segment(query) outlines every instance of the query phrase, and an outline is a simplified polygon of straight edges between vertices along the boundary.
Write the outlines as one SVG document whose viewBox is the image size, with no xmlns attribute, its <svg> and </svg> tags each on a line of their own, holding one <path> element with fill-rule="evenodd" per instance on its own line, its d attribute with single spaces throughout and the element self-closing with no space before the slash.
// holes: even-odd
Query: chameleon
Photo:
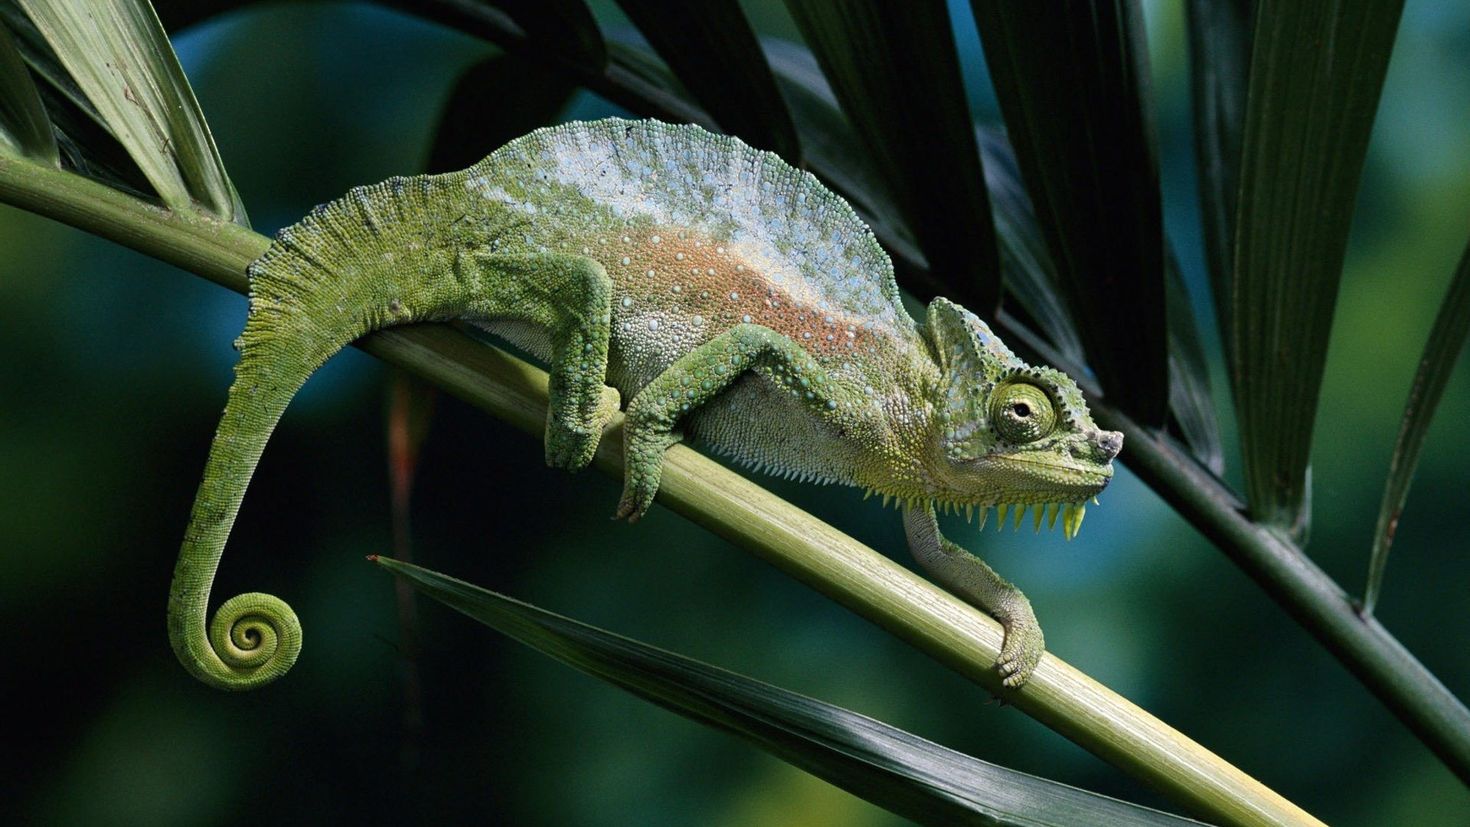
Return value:
<svg viewBox="0 0 1470 827">
<path fill-rule="evenodd" d="M 521 348 L 548 366 L 549 402 L 544 441 L 547 464 L 575 471 L 589 464 L 610 419 L 625 401 L 625 482 L 615 516 L 636 522 L 655 500 L 665 450 L 689 437 L 751 469 L 809 481 L 853 485 L 899 506 L 912 555 L 940 584 L 1001 622 L 1004 635 L 996 666 L 1005 687 L 1023 685 L 1044 651 L 1044 637 L 1027 597 L 978 558 L 942 535 L 937 514 L 954 509 L 1020 523 L 1025 511 L 1074 537 L 1089 501 L 1109 483 L 1123 435 L 1097 428 L 1077 384 L 1061 371 L 1023 363 L 977 316 L 945 298 L 935 298 L 917 323 L 903 306 L 888 256 L 848 203 L 775 155 L 692 125 L 611 119 L 543 128 L 517 139 L 462 172 L 396 178 L 352 190 L 282 230 L 249 269 L 249 307 L 234 376 L 187 527 L 171 584 L 167 624 L 172 647 L 186 670 L 213 687 L 239 691 L 272 682 L 292 667 L 302 647 L 301 623 L 284 600 L 260 592 L 234 596 L 208 615 L 213 579 L 254 468 L 292 396 L 329 357 L 369 331 L 414 322 L 464 320 Z"/>
</svg>

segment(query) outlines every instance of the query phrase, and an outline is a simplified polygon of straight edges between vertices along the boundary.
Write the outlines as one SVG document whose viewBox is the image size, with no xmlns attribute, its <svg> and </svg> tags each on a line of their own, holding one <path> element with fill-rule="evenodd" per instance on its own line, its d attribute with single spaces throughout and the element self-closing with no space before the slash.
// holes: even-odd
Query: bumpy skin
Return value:
<svg viewBox="0 0 1470 827">
<path fill-rule="evenodd" d="M 301 629 L 289 606 L 266 594 L 231 598 L 208 623 L 209 592 L 228 534 L 264 444 L 293 394 L 328 357 L 368 331 L 411 321 L 467 319 L 544 359 L 552 379 L 545 448 L 549 464 L 574 470 L 589 463 L 614 405 L 605 382 L 627 399 L 627 479 L 617 515 L 636 521 L 656 496 L 664 450 L 687 434 L 755 469 L 816 481 L 857 485 L 900 504 L 912 550 L 921 564 L 952 591 L 998 618 L 1006 632 L 998 667 L 1007 686 L 1024 683 L 1044 650 L 1042 635 L 1026 598 L 979 560 L 941 537 L 934 510 L 998 508 L 1000 521 L 1033 507 L 1035 526 L 1062 513 L 1068 538 L 1080 527 L 1085 501 L 1107 485 L 1122 436 L 1097 430 L 1074 383 L 1062 373 L 1021 363 L 973 313 L 937 298 L 918 327 L 901 306 L 889 259 L 846 203 L 777 157 L 692 126 L 610 120 L 544 129 L 516 140 L 463 172 L 392 180 L 352 191 L 284 230 L 250 270 L 251 301 L 236 374 L 181 550 L 170 598 L 169 629 L 175 651 L 189 672 L 220 689 L 245 689 L 270 682 L 290 668 L 301 648 Z"/>
</svg>

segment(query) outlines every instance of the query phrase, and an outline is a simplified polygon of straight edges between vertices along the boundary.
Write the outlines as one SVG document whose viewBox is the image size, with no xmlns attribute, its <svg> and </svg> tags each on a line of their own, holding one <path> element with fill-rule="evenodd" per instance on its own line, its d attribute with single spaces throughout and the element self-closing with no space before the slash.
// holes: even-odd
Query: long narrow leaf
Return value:
<svg viewBox="0 0 1470 827">
<path fill-rule="evenodd" d="M 989 204 L 946 4 L 941 0 L 895 3 L 884 0 L 851 0 L 837 4 L 824 0 L 787 0 L 787 5 L 854 128 L 876 160 L 928 260 L 932 272 L 942 277 L 949 293 L 983 316 L 993 316 L 1000 299 L 999 262 Z"/>
<path fill-rule="evenodd" d="M 607 50 L 595 19 L 583 0 L 378 0 L 385 5 L 392 6 L 477 36 L 493 39 L 508 28 L 513 29 L 534 44 L 549 61 L 565 65 L 572 65 L 588 71 L 601 72 L 606 64 Z M 186 4 L 194 0 L 172 0 Z"/>
<path fill-rule="evenodd" d="M 0 145 L 5 152 L 22 155 L 54 166 L 59 163 L 58 147 L 44 106 L 31 74 L 19 52 L 15 40 L 6 28 L 0 26 Z"/>
<path fill-rule="evenodd" d="M 791 113 L 798 132 L 809 167 L 851 202 L 873 229 L 875 234 L 888 248 L 906 256 L 922 260 L 922 255 L 902 213 L 896 206 L 886 181 L 855 133 L 815 58 L 807 48 L 790 40 L 764 36 L 761 46 Z"/>
<path fill-rule="evenodd" d="M 1371 553 L 1363 604 L 1364 613 L 1372 614 L 1380 593 L 1388 555 L 1404 507 L 1423 443 L 1437 406 L 1470 330 L 1470 242 L 1466 247 L 1429 336 L 1408 396 L 1400 429 L 1393 452 Z"/>
<path fill-rule="evenodd" d="M 1167 408 L 1166 324 L 1161 206 L 1141 22 L 1136 4 L 1127 0 L 1072 0 L 1061 4 L 1014 0 L 975 0 L 972 4 L 998 98 L 1019 163 L 1059 275 L 1058 282 L 1076 320 L 1088 358 L 1105 395 L 1146 425 L 1163 425 Z"/>
<path fill-rule="evenodd" d="M 1242 444 L 1246 494 L 1254 519 L 1304 539 L 1309 522 L 1308 491 L 1309 454 L 1330 329 L 1362 165 L 1402 7 L 1402 0 L 1263 0 L 1257 7 L 1243 140 L 1233 262 L 1225 334 Z"/>
<path fill-rule="evenodd" d="M 620 6 L 704 109 L 712 115 L 724 131 L 738 135 L 752 145 L 778 153 L 794 164 L 800 164 L 801 150 L 795 128 L 753 30 L 736 0 L 704 0 L 698 3 L 671 3 L 658 0 L 617 0 Z"/>
<path fill-rule="evenodd" d="M 1178 265 L 1171 252 L 1166 251 L 1166 292 L 1170 413 L 1192 454 L 1203 464 L 1218 475 L 1224 470 L 1224 454 L 1204 352 L 1194 314 Z"/>
<path fill-rule="evenodd" d="M 1228 324 L 1230 282 L 1233 266 L 1232 246 L 1238 188 L 1242 130 L 1244 121 L 1254 1 L 1250 0 L 1189 0 L 1187 17 L 1190 52 L 1195 140 L 1206 258 L 1214 287 L 1216 309 L 1223 330 Z"/>
<path fill-rule="evenodd" d="M 461 169 L 475 163 L 503 144 L 550 122 L 567 104 L 577 86 L 567 74 L 557 69 L 533 64 L 522 54 L 503 53 L 476 63 L 461 74 L 441 111 L 427 167 L 428 172 L 443 172 Z"/>
<path fill-rule="evenodd" d="M 75 82 L 102 117 L 107 128 L 128 151 L 164 203 L 174 209 L 202 209 L 217 217 L 246 224 L 244 208 L 224 169 L 204 119 L 160 22 L 146 0 L 93 0 L 87 4 L 54 0 L 17 0 Z"/>
<path fill-rule="evenodd" d="M 1002 130 L 980 126 L 976 132 L 997 231 L 1002 276 L 1007 293 L 1015 298 L 1031 322 L 1050 339 L 1053 346 L 1076 364 L 1085 364 L 1085 355 L 1071 314 L 1058 289 L 1056 272 L 1009 141 Z"/>
<path fill-rule="evenodd" d="M 1193 821 L 1095 794 L 972 758 L 868 717 L 566 618 L 427 569 L 380 556 L 370 558 L 430 597 L 545 654 L 692 720 L 741 736 L 782 759 L 875 804 L 925 824 L 1026 825 L 1138 825 L 1199 824 Z"/>
</svg>

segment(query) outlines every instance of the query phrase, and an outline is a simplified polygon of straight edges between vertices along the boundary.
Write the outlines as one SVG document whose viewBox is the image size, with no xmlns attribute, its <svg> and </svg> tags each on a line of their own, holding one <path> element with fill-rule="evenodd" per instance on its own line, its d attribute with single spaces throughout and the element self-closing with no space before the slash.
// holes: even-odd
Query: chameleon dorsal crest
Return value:
<svg viewBox="0 0 1470 827">
<path fill-rule="evenodd" d="M 934 504 L 1001 511 L 1065 507 L 1068 538 L 1081 523 L 1081 503 L 1107 486 L 1122 436 L 1097 430 L 1074 383 L 1058 371 L 1025 365 L 975 315 L 943 299 L 933 302 L 922 331 L 903 307 L 888 257 L 849 205 L 808 174 L 737 140 L 688 125 L 612 119 L 544 128 L 511 142 L 462 172 L 390 180 L 350 191 L 281 231 L 265 254 L 250 265 L 251 300 L 236 371 L 178 559 L 169 602 L 169 639 L 186 669 L 222 689 L 247 689 L 272 681 L 290 668 L 302 646 L 301 627 L 289 606 L 268 594 L 241 594 L 208 613 L 212 581 L 256 463 L 293 394 L 327 358 L 367 332 L 409 322 L 461 319 L 490 331 L 544 362 L 550 375 L 545 454 L 550 465 L 574 470 L 589 464 L 620 396 L 625 404 L 625 485 L 616 516 L 637 520 L 654 501 L 666 448 L 688 436 L 748 467 L 799 479 L 855 485 L 902 503 L 911 547 L 919 560 L 958 595 L 992 613 L 1007 629 L 998 669 L 1007 686 L 1022 683 L 1042 654 L 1042 637 L 1024 595 L 938 533 Z"/>
</svg>

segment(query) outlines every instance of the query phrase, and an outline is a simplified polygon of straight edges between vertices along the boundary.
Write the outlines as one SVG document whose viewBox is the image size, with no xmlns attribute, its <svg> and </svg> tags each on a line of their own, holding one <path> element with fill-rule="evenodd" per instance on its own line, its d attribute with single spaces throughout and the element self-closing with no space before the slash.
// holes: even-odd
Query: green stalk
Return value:
<svg viewBox="0 0 1470 827">
<path fill-rule="evenodd" d="M 668 452 L 659 499 L 664 505 L 743 547 L 902 638 L 1053 729 L 1205 817 L 1229 824 L 1319 824 L 1310 815 L 1178 732 L 1054 656 L 1046 655 L 1028 683 L 1020 690 L 1003 690 L 993 666 L 1003 635 L 997 622 L 881 555 L 696 452 L 676 445 Z M 244 293 L 246 266 L 268 246 L 268 239 L 241 227 L 194 214 L 164 210 L 75 175 L 23 161 L 0 159 L 0 199 L 126 245 Z M 444 325 L 419 325 L 375 333 L 358 342 L 363 349 L 446 390 L 529 433 L 539 435 L 544 427 L 547 381 L 545 372 Z M 595 467 L 619 478 L 623 472 L 620 417 L 598 451 Z"/>
<path fill-rule="evenodd" d="M 1349 595 L 1295 545 L 1244 516 L 1242 504 L 1217 478 L 1166 438 L 1139 425 L 1108 406 L 1094 406 L 1095 419 L 1104 427 L 1124 432 L 1128 465 L 1176 510 L 1226 554 L 1330 651 L 1466 784 L 1470 786 L 1470 711 L 1372 616 L 1358 612 Z"/>
</svg>

